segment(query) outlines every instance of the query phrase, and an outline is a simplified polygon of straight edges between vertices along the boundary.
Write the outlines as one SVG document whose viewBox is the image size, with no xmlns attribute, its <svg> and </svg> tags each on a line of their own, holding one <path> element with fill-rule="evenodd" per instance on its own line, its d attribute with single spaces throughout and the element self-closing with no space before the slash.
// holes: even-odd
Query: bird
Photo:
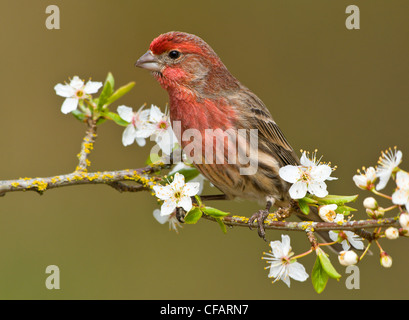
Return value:
<svg viewBox="0 0 409 320">
<path fill-rule="evenodd" d="M 279 169 L 287 165 L 300 165 L 300 160 L 272 116 L 269 110 L 260 98 L 232 75 L 216 53 L 203 39 L 196 35 L 177 31 L 171 31 L 160 35 L 151 42 L 148 51 L 137 60 L 135 66 L 151 71 L 154 77 L 168 93 L 170 118 L 173 128 L 181 146 L 185 148 L 190 145 L 193 152 L 187 154 L 200 173 L 222 192 L 226 199 L 246 199 L 264 203 L 265 207 L 252 215 L 249 220 L 250 228 L 256 221 L 259 236 L 266 241 L 264 223 L 272 207 L 283 208 L 289 207 L 292 200 L 289 194 L 290 184 L 279 177 Z M 308 216 L 301 213 L 297 215 L 303 220 L 322 221 L 319 216 L 317 210 L 311 210 Z M 236 146 L 236 161 L 229 161 L 229 149 Z M 193 132 L 188 139 L 181 139 L 187 132 Z M 216 150 L 217 141 L 226 143 Z M 201 139 L 195 139 L 194 133 L 199 133 Z M 321 235 L 330 241 L 327 232 Z M 214 134 L 206 137 L 207 131 Z M 256 168 L 252 168 L 252 162 L 256 164 Z M 253 137 L 256 144 L 250 142 Z"/>
</svg>

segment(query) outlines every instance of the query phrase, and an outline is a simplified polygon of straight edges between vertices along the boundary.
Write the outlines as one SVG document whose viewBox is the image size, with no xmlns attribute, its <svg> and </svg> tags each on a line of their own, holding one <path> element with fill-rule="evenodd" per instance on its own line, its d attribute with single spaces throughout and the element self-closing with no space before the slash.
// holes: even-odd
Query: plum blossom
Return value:
<svg viewBox="0 0 409 320">
<path fill-rule="evenodd" d="M 409 211 L 409 175 L 407 172 L 403 171 L 398 171 L 396 175 L 396 180 L 397 188 L 393 194 L 392 195 L 392 202 L 395 204 L 400 205 L 404 205 L 406 206 L 406 210 Z"/>
<path fill-rule="evenodd" d="M 373 184 L 376 179 L 377 179 L 376 172 L 375 168 L 373 167 L 366 168 L 368 169 L 363 168 L 364 172 L 362 174 L 358 169 L 358 174 L 353 176 L 353 180 L 357 187 L 361 189 L 365 189 L 370 190 L 373 188 Z"/>
<path fill-rule="evenodd" d="M 324 181 L 338 179 L 330 176 L 333 170 L 328 164 L 320 164 L 320 160 L 316 160 L 316 154 L 314 154 L 312 160 L 307 157 L 304 151 L 300 160 L 301 166 L 288 165 L 281 168 L 280 167 L 279 174 L 282 179 L 292 184 L 289 191 L 291 198 L 298 199 L 305 197 L 307 192 L 318 197 L 324 197 L 328 195 L 327 187 Z"/>
<path fill-rule="evenodd" d="M 168 112 L 162 113 L 160 109 L 156 106 L 152 105 L 150 109 L 149 121 L 151 125 L 150 128 L 152 131 L 151 135 L 154 140 L 165 154 L 170 155 L 174 147 L 177 143 L 177 139 L 173 131 L 171 126 Z"/>
<path fill-rule="evenodd" d="M 188 213 L 192 208 L 192 202 L 191 197 L 197 194 L 200 187 L 200 183 L 194 182 L 185 183 L 185 179 L 183 175 L 177 172 L 172 183 L 166 186 L 153 186 L 153 190 L 155 191 L 156 195 L 160 200 L 165 200 L 161 207 L 161 216 L 169 215 L 178 207 L 182 207 Z"/>
<path fill-rule="evenodd" d="M 290 241 L 290 237 L 287 235 L 282 235 L 282 242 L 278 241 L 271 241 L 270 244 L 272 253 L 263 253 L 266 255 L 261 258 L 268 261 L 266 262 L 271 264 L 270 266 L 265 268 L 270 270 L 268 277 L 270 278 L 274 278 L 273 283 L 278 280 L 282 280 L 290 288 L 290 278 L 299 281 L 305 281 L 309 276 L 306 272 L 303 265 L 295 261 L 295 259 L 291 260 L 291 256 L 293 256 L 293 252 L 291 250 Z"/>
<path fill-rule="evenodd" d="M 391 148 L 382 153 L 381 157 L 379 159 L 378 163 L 379 165 L 376 170 L 376 175 L 380 180 L 376 187 L 376 190 L 380 190 L 384 188 L 388 182 L 392 174 L 402 161 L 402 152 L 395 147 L 393 150 Z"/>
<path fill-rule="evenodd" d="M 144 105 L 136 112 L 133 111 L 133 109 L 124 105 L 120 105 L 117 109 L 118 114 L 121 118 L 129 123 L 129 124 L 124 131 L 122 137 L 122 142 L 124 146 L 130 145 L 135 141 L 140 146 L 144 146 L 146 143 L 145 139 L 151 135 L 151 131 L 150 126 L 148 122 L 150 110 L 144 110 Z"/>
<path fill-rule="evenodd" d="M 69 84 L 58 84 L 54 87 L 56 94 L 65 98 L 66 98 L 61 108 L 61 113 L 67 114 L 77 109 L 79 101 L 89 97 L 89 95 L 96 93 L 102 86 L 102 82 L 97 82 L 89 81 L 85 84 L 78 76 L 74 76 Z"/>
</svg>

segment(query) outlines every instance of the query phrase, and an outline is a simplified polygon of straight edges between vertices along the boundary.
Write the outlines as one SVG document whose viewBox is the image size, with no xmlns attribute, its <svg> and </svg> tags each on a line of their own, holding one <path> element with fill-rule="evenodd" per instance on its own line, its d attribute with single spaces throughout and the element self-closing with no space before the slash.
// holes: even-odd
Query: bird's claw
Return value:
<svg viewBox="0 0 409 320">
<path fill-rule="evenodd" d="M 264 210 L 260 210 L 252 215 L 249 219 L 249 222 L 248 222 L 250 230 L 252 229 L 252 226 L 255 220 L 257 220 L 257 225 L 258 233 L 259 237 L 263 239 L 264 241 L 268 241 L 267 240 L 265 236 L 264 222 L 267 217 L 269 214 L 269 210 L 267 209 L 262 209 Z"/>
</svg>

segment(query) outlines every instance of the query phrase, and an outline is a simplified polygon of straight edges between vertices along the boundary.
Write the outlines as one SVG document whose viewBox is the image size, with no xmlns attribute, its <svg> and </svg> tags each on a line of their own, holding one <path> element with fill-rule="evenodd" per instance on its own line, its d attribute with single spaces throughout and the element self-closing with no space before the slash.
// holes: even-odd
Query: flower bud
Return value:
<svg viewBox="0 0 409 320">
<path fill-rule="evenodd" d="M 409 229 L 409 214 L 407 212 L 403 212 L 405 213 L 400 214 L 399 220 L 400 224 L 403 229 Z"/>
<path fill-rule="evenodd" d="M 399 237 L 399 231 L 398 229 L 393 227 L 390 227 L 385 230 L 385 234 L 386 238 L 391 240 L 396 239 Z"/>
<path fill-rule="evenodd" d="M 323 221 L 328 222 L 334 222 L 336 215 L 335 210 L 337 209 L 337 205 L 335 204 L 330 204 L 328 205 L 324 205 L 320 207 L 319 208 L 319 215 Z"/>
<path fill-rule="evenodd" d="M 345 266 L 354 265 L 357 263 L 358 263 L 359 259 L 358 255 L 353 251 L 347 250 L 349 251 L 341 251 L 339 255 L 338 254 L 338 259 L 341 265 Z"/>
<path fill-rule="evenodd" d="M 385 268 L 390 268 L 392 265 L 392 258 L 384 251 L 382 251 L 380 255 L 380 261 L 381 265 Z"/>
<path fill-rule="evenodd" d="M 377 210 L 368 209 L 367 207 L 366 212 L 370 218 L 375 219 L 380 219 L 384 217 L 384 212 L 385 212 L 383 208 L 379 206 Z"/>
<path fill-rule="evenodd" d="M 375 198 L 371 197 L 366 197 L 363 202 L 363 206 L 368 209 L 375 210 L 378 208 L 378 204 Z"/>
</svg>

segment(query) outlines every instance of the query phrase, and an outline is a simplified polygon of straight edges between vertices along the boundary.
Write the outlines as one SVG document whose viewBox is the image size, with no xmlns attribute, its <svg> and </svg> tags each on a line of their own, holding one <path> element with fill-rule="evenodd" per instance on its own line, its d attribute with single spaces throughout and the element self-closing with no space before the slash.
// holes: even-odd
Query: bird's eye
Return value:
<svg viewBox="0 0 409 320">
<path fill-rule="evenodd" d="M 174 60 L 180 57 L 181 53 L 180 52 L 176 50 L 173 50 L 169 52 L 168 55 L 170 58 Z"/>
</svg>

